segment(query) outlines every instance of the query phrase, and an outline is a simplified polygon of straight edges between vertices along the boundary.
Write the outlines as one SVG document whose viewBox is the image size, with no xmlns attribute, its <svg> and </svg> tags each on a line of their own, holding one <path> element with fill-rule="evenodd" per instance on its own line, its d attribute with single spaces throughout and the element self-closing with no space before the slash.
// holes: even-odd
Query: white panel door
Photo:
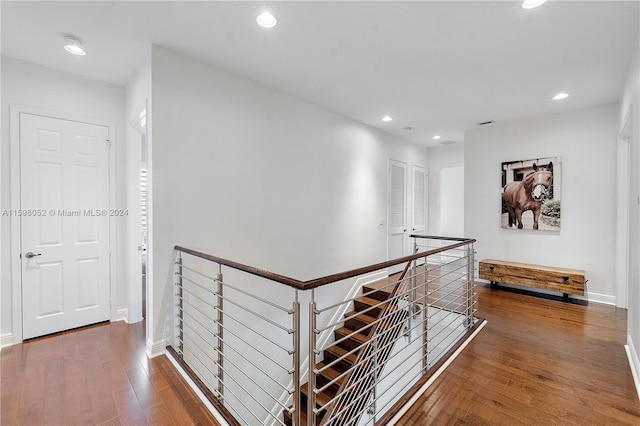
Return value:
<svg viewBox="0 0 640 426">
<path fill-rule="evenodd" d="M 427 214 L 428 186 L 428 176 L 426 168 L 414 165 L 412 167 L 412 233 L 425 235 L 427 230 L 428 218 Z"/>
<path fill-rule="evenodd" d="M 393 259 L 401 257 L 406 255 L 407 239 L 407 209 L 406 182 L 407 164 L 390 159 L 389 164 L 388 191 L 388 258 Z M 402 270 L 405 265 L 400 265 L 390 269 L 390 273 L 394 273 Z"/>
<path fill-rule="evenodd" d="M 107 127 L 29 114 L 20 113 L 21 209 L 22 293 L 23 338 L 27 339 L 106 320 L 110 318 L 109 242 L 109 136 Z"/>
</svg>

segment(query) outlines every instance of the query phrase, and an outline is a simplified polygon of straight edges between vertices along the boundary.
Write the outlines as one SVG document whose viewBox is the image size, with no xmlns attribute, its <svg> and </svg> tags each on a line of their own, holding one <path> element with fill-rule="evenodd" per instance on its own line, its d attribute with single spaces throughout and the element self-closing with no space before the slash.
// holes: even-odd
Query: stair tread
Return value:
<svg viewBox="0 0 640 426">
<path fill-rule="evenodd" d="M 342 360 L 352 364 L 356 362 L 357 356 L 357 351 L 352 353 L 341 347 L 337 345 L 334 345 L 324 350 L 327 352 L 331 352 L 335 356 L 339 358 L 345 357 Z"/>
<path fill-rule="evenodd" d="M 359 333 L 351 334 L 355 332 L 356 331 L 346 327 L 342 327 L 334 331 L 344 337 L 344 336 L 348 336 L 358 341 L 362 344 L 366 343 L 368 339 L 369 338 L 365 335 L 361 333 Z"/>
<path fill-rule="evenodd" d="M 387 304 L 383 301 L 382 301 L 372 298 L 365 296 L 361 296 L 355 299 L 355 300 L 370 306 L 375 306 L 378 308 L 384 308 Z"/>
<path fill-rule="evenodd" d="M 334 366 L 328 367 L 326 366 L 328 365 L 323 362 L 319 362 L 316 366 L 317 370 L 324 369 L 320 374 L 321 374 L 330 379 L 333 380 L 340 376 L 344 371 L 334 368 Z"/>
<path fill-rule="evenodd" d="M 364 322 L 371 323 L 376 322 L 377 318 L 371 316 L 354 310 L 355 311 L 350 311 L 345 314 L 345 319 L 357 319 Z"/>
<path fill-rule="evenodd" d="M 323 406 L 327 404 L 335 395 L 327 390 L 325 390 L 316 394 L 316 405 L 319 406 Z M 307 383 L 303 385 L 301 387 L 301 392 L 308 397 L 308 383 Z"/>
</svg>

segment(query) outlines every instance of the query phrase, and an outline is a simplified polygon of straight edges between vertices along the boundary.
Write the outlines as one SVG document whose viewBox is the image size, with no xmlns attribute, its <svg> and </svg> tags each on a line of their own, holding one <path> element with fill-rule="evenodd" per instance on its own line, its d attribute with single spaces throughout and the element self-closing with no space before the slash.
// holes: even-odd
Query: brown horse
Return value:
<svg viewBox="0 0 640 426">
<path fill-rule="evenodd" d="M 549 196 L 550 188 L 553 176 L 553 165 L 550 161 L 548 165 L 538 167 L 534 162 L 533 167 L 534 171 L 528 175 L 521 181 L 515 181 L 508 184 L 504 187 L 503 194 L 503 198 L 507 207 L 510 227 L 516 224 L 516 219 L 518 229 L 523 229 L 522 218 L 523 212 L 529 210 L 533 211 L 533 229 L 538 230 L 538 221 L 541 211 L 542 202 Z"/>
</svg>

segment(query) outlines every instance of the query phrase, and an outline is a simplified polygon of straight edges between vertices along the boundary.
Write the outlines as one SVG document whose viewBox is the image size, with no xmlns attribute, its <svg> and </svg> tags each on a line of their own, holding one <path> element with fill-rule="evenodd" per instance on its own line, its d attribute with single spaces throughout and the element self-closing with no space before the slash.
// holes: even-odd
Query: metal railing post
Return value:
<svg viewBox="0 0 640 426">
<path fill-rule="evenodd" d="M 216 279 L 217 286 L 218 316 L 218 332 L 216 335 L 218 343 L 217 361 L 218 367 L 217 371 L 218 387 L 218 397 L 222 403 L 224 400 L 224 298 L 224 290 L 222 268 L 223 265 L 219 264 L 219 270 Z"/>
<path fill-rule="evenodd" d="M 315 292 L 313 288 L 311 291 L 311 300 L 309 306 L 309 346 L 308 385 L 307 416 L 308 425 L 315 425 L 316 423 L 315 407 L 316 401 L 315 393 L 316 381 L 315 367 L 316 363 L 315 349 L 316 343 L 316 313 Z"/>
<path fill-rule="evenodd" d="M 183 342 L 184 337 L 184 333 L 183 300 L 183 266 L 182 268 L 183 261 L 181 252 L 177 260 L 178 270 L 178 296 L 179 300 L 177 305 L 179 310 L 178 314 L 179 328 L 179 340 L 178 344 L 179 352 L 184 357 L 184 347 Z"/>
<path fill-rule="evenodd" d="M 423 375 L 426 374 L 429 367 L 428 362 L 428 329 L 429 307 L 429 288 L 428 265 L 428 256 L 425 256 L 424 271 L 424 283 L 423 288 L 424 294 L 423 313 L 422 317 L 423 327 L 422 333 L 423 339 L 422 345 L 423 351 L 422 363 L 423 371 Z"/>
<path fill-rule="evenodd" d="M 473 244 L 469 244 L 466 246 L 467 256 L 467 269 L 466 292 L 466 314 L 467 328 L 470 329 L 473 324 L 473 314 L 474 296 L 473 292 L 474 288 L 474 253 Z"/>
<path fill-rule="evenodd" d="M 293 346 L 294 350 L 293 357 L 293 364 L 294 404 L 294 413 L 293 424 L 297 426 L 301 426 L 301 422 L 300 379 L 300 313 L 299 292 L 296 288 L 295 293 L 295 299 L 293 303 Z"/>
</svg>

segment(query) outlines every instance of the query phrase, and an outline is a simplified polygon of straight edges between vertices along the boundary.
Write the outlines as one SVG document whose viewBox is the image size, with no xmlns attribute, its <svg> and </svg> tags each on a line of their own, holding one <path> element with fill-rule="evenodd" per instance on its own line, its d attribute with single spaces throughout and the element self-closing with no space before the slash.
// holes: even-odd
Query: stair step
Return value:
<svg viewBox="0 0 640 426">
<path fill-rule="evenodd" d="M 332 367 L 325 368 L 326 364 L 323 362 L 321 362 L 316 365 L 316 369 L 320 369 L 324 368 L 316 377 L 316 388 L 322 388 L 333 380 L 337 380 L 324 390 L 330 394 L 335 395 L 338 391 L 340 386 L 345 379 L 346 375 L 340 377 L 344 372 Z"/>
<path fill-rule="evenodd" d="M 327 404 L 336 394 L 329 392 L 326 390 L 325 391 L 319 392 L 316 396 L 316 407 L 319 408 Z M 308 400 L 308 383 L 301 386 L 301 394 L 302 394 L 305 407 Z"/>
<path fill-rule="evenodd" d="M 379 300 L 371 298 L 365 296 L 361 296 L 354 300 L 354 306 L 355 310 L 361 312 L 366 310 L 365 314 L 369 316 L 374 318 L 378 317 L 381 311 L 385 308 L 387 304 L 383 303 Z"/>
<path fill-rule="evenodd" d="M 364 334 L 368 334 L 371 326 L 376 320 L 376 318 L 361 313 L 357 311 L 350 311 L 345 314 L 345 319 L 344 324 L 345 326 L 354 330 L 358 330 Z"/>
<path fill-rule="evenodd" d="M 335 331 L 335 340 L 337 341 L 347 336 L 350 336 L 343 341 L 337 343 L 337 345 L 348 351 L 358 348 L 362 347 L 367 341 L 367 336 L 361 333 L 356 333 L 352 335 L 350 334 L 354 333 L 354 330 L 347 327 L 341 327 Z"/>
<path fill-rule="evenodd" d="M 382 289 L 377 289 L 372 287 L 364 286 L 363 289 L 363 294 L 367 294 L 365 296 L 380 301 L 385 301 L 389 299 L 391 294 L 390 292 L 391 288 L 389 287 Z"/>
<path fill-rule="evenodd" d="M 343 370 L 350 368 L 356 361 L 357 357 L 357 351 L 353 353 L 348 354 L 348 351 L 338 345 L 334 345 L 324 350 L 324 361 L 328 364 L 340 358 L 345 357 L 339 361 L 335 365 Z"/>
</svg>

